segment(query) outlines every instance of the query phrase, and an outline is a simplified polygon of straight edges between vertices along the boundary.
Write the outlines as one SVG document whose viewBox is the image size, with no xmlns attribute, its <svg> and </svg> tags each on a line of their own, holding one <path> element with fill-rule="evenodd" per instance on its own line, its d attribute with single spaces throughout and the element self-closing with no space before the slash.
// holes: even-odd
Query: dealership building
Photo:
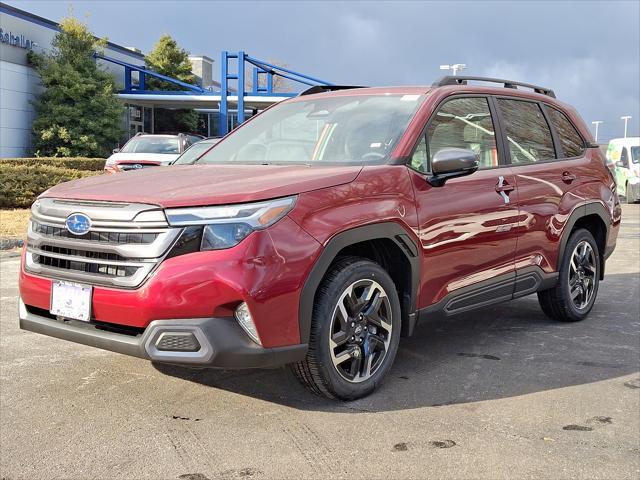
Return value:
<svg viewBox="0 0 640 480">
<path fill-rule="evenodd" d="M 34 69 L 28 65 L 27 55 L 30 50 L 39 53 L 45 53 L 50 50 L 52 41 L 60 29 L 59 25 L 55 22 L 0 2 L 0 157 L 21 157 L 33 155 L 32 142 L 32 124 L 36 113 L 31 103 L 41 90 L 38 76 Z M 153 104 L 130 103 L 125 101 L 128 107 L 123 121 L 127 138 L 140 131 L 153 132 Z M 145 58 L 140 50 L 109 42 L 104 52 L 105 56 L 128 64 L 144 66 Z M 200 85 L 206 88 L 215 88 L 221 86 L 212 79 L 212 68 L 214 61 L 207 56 L 191 56 L 193 71 Z M 102 68 L 113 75 L 119 88 L 123 87 L 125 80 L 125 68 L 112 62 L 97 60 Z"/>
</svg>

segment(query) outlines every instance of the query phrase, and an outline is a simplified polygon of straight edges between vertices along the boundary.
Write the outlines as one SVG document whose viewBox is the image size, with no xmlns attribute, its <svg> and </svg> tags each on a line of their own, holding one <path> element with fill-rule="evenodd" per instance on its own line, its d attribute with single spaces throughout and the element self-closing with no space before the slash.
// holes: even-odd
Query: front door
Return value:
<svg viewBox="0 0 640 480">
<path fill-rule="evenodd" d="M 486 304 L 511 298 L 514 286 L 514 260 L 517 236 L 518 208 L 514 176 L 510 168 L 504 164 L 500 142 L 496 141 L 496 129 L 488 99 L 481 96 L 468 97 L 455 97 L 445 102 L 429 120 L 425 133 L 412 158 L 410 172 L 416 198 L 421 246 L 423 250 L 422 280 L 418 307 L 423 308 L 442 301 L 446 312 L 455 313 Z M 449 180 L 443 187 L 433 187 L 424 179 L 430 170 L 430 160 L 437 151 L 449 147 L 470 149 L 477 153 L 481 168 L 470 176 Z"/>
</svg>

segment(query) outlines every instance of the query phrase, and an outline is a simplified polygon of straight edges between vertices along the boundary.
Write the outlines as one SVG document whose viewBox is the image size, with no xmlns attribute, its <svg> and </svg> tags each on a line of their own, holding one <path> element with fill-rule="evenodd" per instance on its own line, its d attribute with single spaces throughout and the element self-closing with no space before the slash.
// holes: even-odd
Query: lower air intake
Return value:
<svg viewBox="0 0 640 480">
<path fill-rule="evenodd" d="M 163 332 L 158 337 L 155 344 L 156 349 L 160 351 L 196 352 L 200 349 L 200 345 L 193 333 L 189 332 Z"/>
</svg>

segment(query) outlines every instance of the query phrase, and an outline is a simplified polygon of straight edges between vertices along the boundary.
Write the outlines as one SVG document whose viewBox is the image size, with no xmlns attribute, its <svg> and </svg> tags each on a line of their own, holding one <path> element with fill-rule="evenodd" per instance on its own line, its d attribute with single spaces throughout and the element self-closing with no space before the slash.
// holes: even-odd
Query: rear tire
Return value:
<svg viewBox="0 0 640 480">
<path fill-rule="evenodd" d="M 587 317 L 592 308 L 597 296 L 601 267 L 598 247 L 592 234 L 587 229 L 578 229 L 572 233 L 567 243 L 560 267 L 558 281 L 555 287 L 538 293 L 539 304 L 547 317 L 560 321 L 569 322 L 580 321 Z"/>
<path fill-rule="evenodd" d="M 289 366 L 297 378 L 310 390 L 317 395 L 344 400 L 352 400 L 366 396 L 378 387 L 393 363 L 398 347 L 401 328 L 401 315 L 400 304 L 395 285 L 386 271 L 377 264 L 366 259 L 351 256 L 342 258 L 332 265 L 317 291 L 313 311 L 308 352 L 305 359 Z"/>
</svg>

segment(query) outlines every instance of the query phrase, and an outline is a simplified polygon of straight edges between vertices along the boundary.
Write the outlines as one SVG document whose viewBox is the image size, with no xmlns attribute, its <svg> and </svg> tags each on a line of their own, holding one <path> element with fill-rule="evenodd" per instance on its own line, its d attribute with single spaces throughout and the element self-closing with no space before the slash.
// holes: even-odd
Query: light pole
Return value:
<svg viewBox="0 0 640 480">
<path fill-rule="evenodd" d="M 595 125 L 595 141 L 597 144 L 598 138 L 598 130 L 599 124 L 603 123 L 603 121 L 594 121 L 590 122 L 594 125 Z"/>
<path fill-rule="evenodd" d="M 462 70 L 466 68 L 466 64 L 447 64 L 445 65 L 440 65 L 440 69 L 443 70 L 452 70 L 454 76 L 456 76 L 458 71 Z"/>
<path fill-rule="evenodd" d="M 627 127 L 628 121 L 633 117 L 632 116 L 627 116 L 629 115 L 620 117 L 622 121 L 623 119 L 624 121 L 624 138 L 627 138 Z"/>
</svg>

